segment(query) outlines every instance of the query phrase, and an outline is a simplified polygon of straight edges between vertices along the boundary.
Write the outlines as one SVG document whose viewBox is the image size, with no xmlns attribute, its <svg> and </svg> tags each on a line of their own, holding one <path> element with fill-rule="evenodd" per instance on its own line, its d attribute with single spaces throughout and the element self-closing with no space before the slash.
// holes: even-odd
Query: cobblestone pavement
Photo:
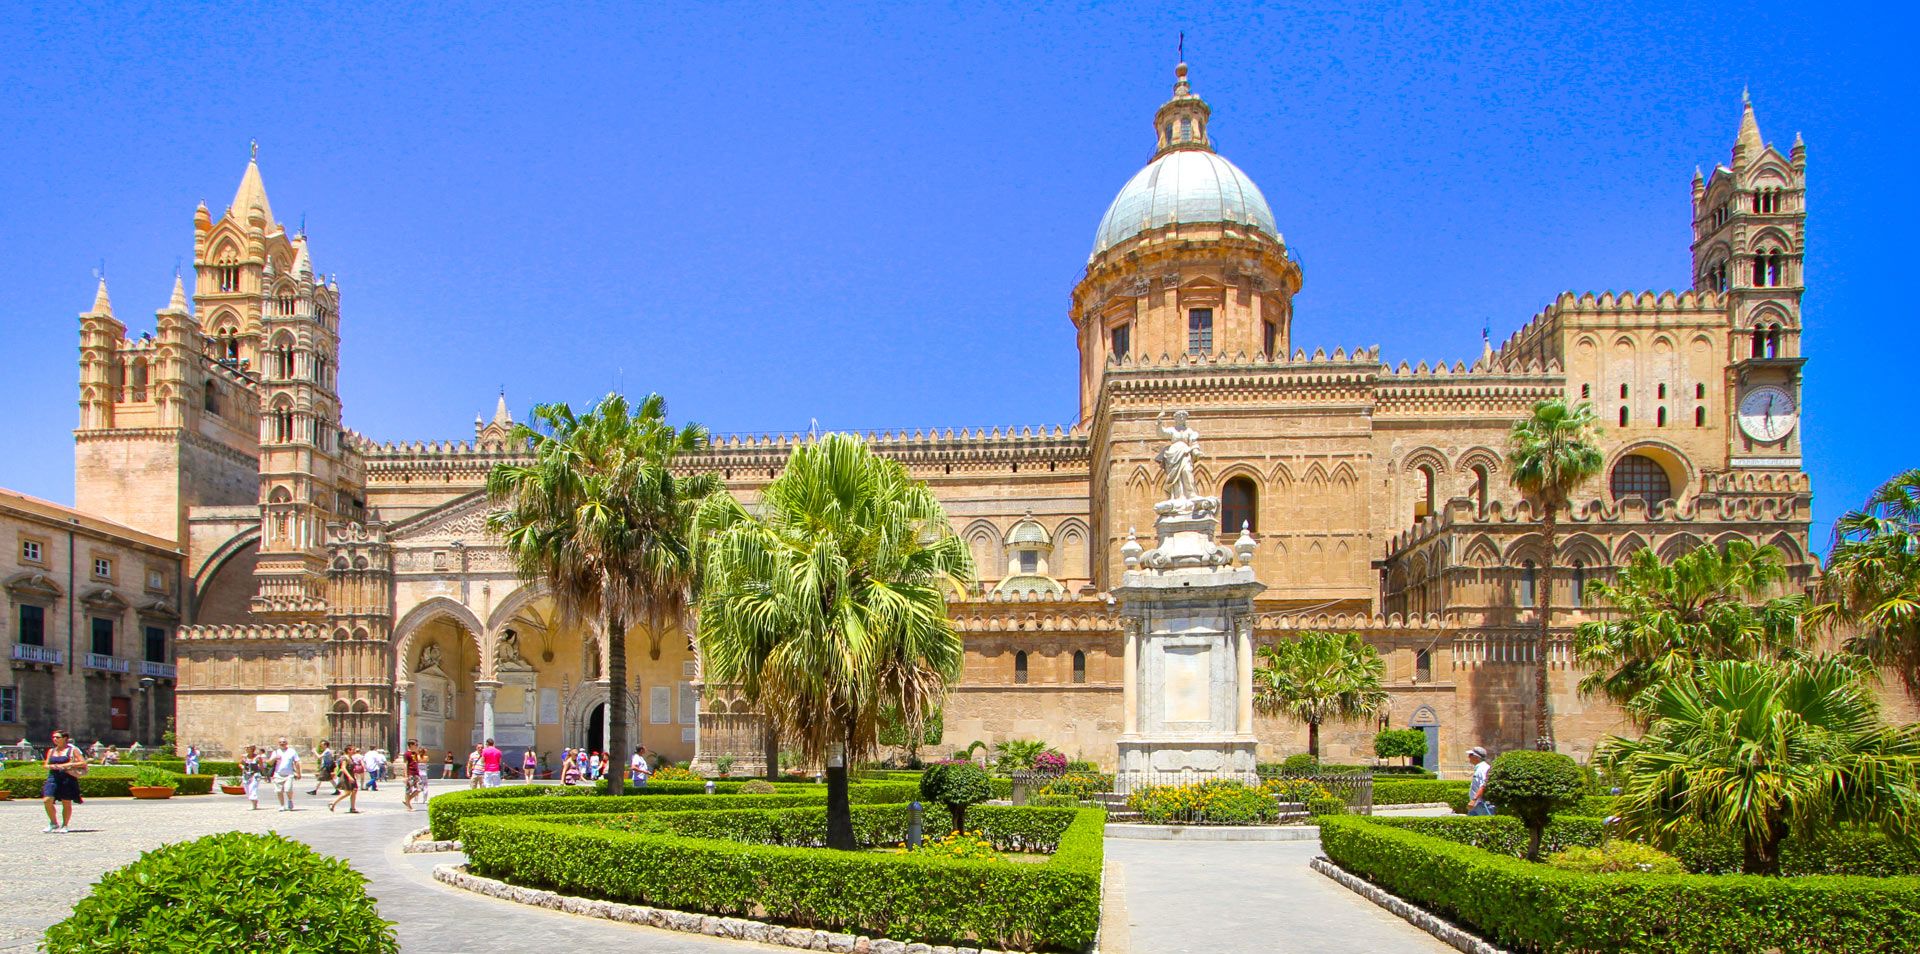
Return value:
<svg viewBox="0 0 1920 954">
<path fill-rule="evenodd" d="M 346 860 L 369 878 L 383 917 L 394 921 L 407 954 L 541 954 L 605 944 L 624 951 L 713 953 L 790 950 L 707 938 L 567 915 L 463 892 L 431 880 L 434 865 L 461 861 L 458 853 L 402 854 L 398 843 L 406 833 L 426 825 L 426 812 L 405 813 L 397 784 L 376 793 L 362 793 L 360 815 L 326 812 L 327 798 L 301 795 L 296 813 L 247 809 L 244 797 L 216 795 L 151 802 L 99 798 L 78 806 L 72 834 L 44 834 L 45 816 L 38 800 L 0 802 L 0 952 L 32 951 L 45 927 L 63 918 L 102 873 L 126 864 L 153 847 L 218 831 L 276 831 Z M 1388 951 L 1439 954 L 1453 950 L 1308 868 L 1318 842 L 1202 843 L 1108 839 L 1108 856 L 1124 865 L 1133 954 L 1181 954 L 1185 952 L 1344 954 Z M 433 784 L 435 791 L 465 786 L 459 781 Z"/>
</svg>

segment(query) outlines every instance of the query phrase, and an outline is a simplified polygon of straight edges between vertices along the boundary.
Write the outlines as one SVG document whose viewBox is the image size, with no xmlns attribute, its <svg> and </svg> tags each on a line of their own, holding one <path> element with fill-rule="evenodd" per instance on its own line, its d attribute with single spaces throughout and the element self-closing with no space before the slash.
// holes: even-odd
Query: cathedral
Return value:
<svg viewBox="0 0 1920 954">
<path fill-rule="evenodd" d="M 1562 293 L 1509 338 L 1451 363 L 1412 365 L 1375 345 L 1295 339 L 1292 302 L 1307 278 L 1256 183 L 1212 146 L 1210 105 L 1193 91 L 1182 63 L 1170 98 L 1153 113 L 1151 161 L 1123 185 L 1100 221 L 1069 309 L 1080 355 L 1078 424 L 864 434 L 934 490 L 977 563 L 979 581 L 948 607 L 966 646 L 964 675 L 945 708 L 943 751 L 975 740 L 1042 739 L 1072 757 L 1114 765 L 1126 680 L 1125 626 L 1111 593 L 1161 499 L 1162 417 L 1182 410 L 1197 437 L 1191 482 L 1217 503 L 1221 538 L 1240 541 L 1261 590 L 1249 621 L 1256 645 L 1317 629 L 1358 633 L 1384 656 L 1392 709 L 1377 722 L 1326 727 L 1323 756 L 1359 761 L 1382 726 L 1424 728 L 1435 768 L 1458 768 L 1473 744 L 1498 751 L 1532 744 L 1535 667 L 1549 669 L 1554 743 L 1579 758 L 1624 723 L 1617 708 L 1579 693 L 1569 633 L 1593 611 L 1582 592 L 1644 548 L 1666 556 L 1735 538 L 1779 547 L 1796 587 L 1818 572 L 1808 547 L 1811 495 L 1798 427 L 1806 149 L 1765 143 L 1750 104 L 1741 113 L 1729 160 L 1692 180 L 1692 286 L 1683 290 Z M 439 756 L 491 735 L 510 753 L 604 746 L 608 706 L 623 706 L 638 742 L 672 759 L 760 764 L 759 717 L 726 686 L 707 684 L 682 628 L 628 635 L 628 684 L 613 686 L 601 633 L 560 624 L 545 593 L 522 584 L 486 522 L 485 474 L 514 453 L 506 399 L 458 439 L 375 444 L 347 427 L 336 374 L 344 311 L 340 284 L 320 271 L 308 238 L 276 220 L 257 162 L 250 162 L 227 209 L 193 211 L 193 266 L 147 334 L 130 340 L 102 287 L 80 323 L 75 509 L 174 547 L 181 554 L 168 679 L 179 741 L 222 752 L 279 736 L 387 746 L 413 736 Z M 1604 425 L 1605 470 L 1563 512 L 1553 578 L 1544 577 L 1537 513 L 1512 487 L 1503 455 L 1508 428 L 1540 398 L 1591 402 Z M 805 435 L 719 438 L 684 465 L 720 473 L 730 491 L 750 500 Z M 1305 750 L 1305 726 L 1260 714 L 1252 723 L 1263 762 Z M 1535 655 L 1539 587 L 1551 586 L 1556 641 Z"/>
</svg>

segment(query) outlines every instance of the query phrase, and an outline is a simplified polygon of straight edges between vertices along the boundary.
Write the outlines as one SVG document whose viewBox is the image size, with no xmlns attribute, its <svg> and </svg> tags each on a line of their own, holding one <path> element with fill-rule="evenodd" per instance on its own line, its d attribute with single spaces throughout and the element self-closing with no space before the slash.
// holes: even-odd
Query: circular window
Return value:
<svg viewBox="0 0 1920 954">
<path fill-rule="evenodd" d="M 1635 496 L 1643 500 L 1650 506 L 1673 497 L 1671 482 L 1667 473 L 1661 465 L 1650 457 L 1635 454 L 1624 457 L 1614 466 L 1610 481 L 1611 495 L 1617 502 Z"/>
</svg>

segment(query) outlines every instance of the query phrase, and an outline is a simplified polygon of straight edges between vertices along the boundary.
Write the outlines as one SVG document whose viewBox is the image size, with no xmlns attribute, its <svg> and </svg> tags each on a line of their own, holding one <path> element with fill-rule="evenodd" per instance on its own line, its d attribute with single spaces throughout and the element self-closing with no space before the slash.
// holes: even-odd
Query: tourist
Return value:
<svg viewBox="0 0 1920 954">
<path fill-rule="evenodd" d="M 116 765 L 121 761 L 116 746 L 108 745 L 103 760 L 104 764 L 109 765 Z"/>
<path fill-rule="evenodd" d="M 377 748 L 365 752 L 364 761 L 366 768 L 366 791 L 377 791 L 377 783 L 380 778 L 386 764 L 385 752 L 381 749 Z"/>
<path fill-rule="evenodd" d="M 596 780 L 601 777 L 603 764 L 600 752 L 594 751 L 589 755 L 588 762 L 588 769 L 587 778 L 590 780 Z"/>
<path fill-rule="evenodd" d="M 191 775 L 199 775 L 200 759 L 200 754 L 197 746 L 189 745 L 185 757 L 184 774 Z"/>
<path fill-rule="evenodd" d="M 340 787 L 335 777 L 338 758 L 331 748 L 329 740 L 322 739 L 319 744 L 318 768 L 315 787 L 310 791 L 310 795 L 318 796 L 318 788 L 323 782 L 332 785 L 335 790 L 332 794 L 339 795 Z"/>
<path fill-rule="evenodd" d="M 51 744 L 44 757 L 47 778 L 43 784 L 43 801 L 49 822 L 45 831 L 49 833 L 65 833 L 69 831 L 74 804 L 82 802 L 78 778 L 86 773 L 88 763 L 83 752 L 71 743 L 70 736 L 64 731 L 56 730 L 52 735 Z M 56 802 L 61 803 L 60 817 L 56 818 Z"/>
<path fill-rule="evenodd" d="M 646 788 L 651 772 L 645 746 L 639 745 L 632 756 L 630 778 L 637 787 Z"/>
<path fill-rule="evenodd" d="M 277 741 L 278 748 L 272 755 L 272 781 L 280 811 L 295 811 L 296 784 L 302 776 L 297 751 L 290 746 L 288 740 L 283 737 Z"/>
<path fill-rule="evenodd" d="M 583 775 L 574 749 L 569 748 L 564 750 L 561 772 L 561 778 L 563 785 L 571 786 L 579 783 Z"/>
<path fill-rule="evenodd" d="M 443 779 L 452 779 L 458 777 L 457 767 L 455 763 L 454 754 L 450 748 L 446 750 L 443 766 Z"/>
<path fill-rule="evenodd" d="M 242 786 L 251 804 L 251 810 L 258 810 L 258 789 L 261 778 L 259 767 L 259 755 L 257 745 L 246 745 L 246 750 L 239 763 Z"/>
<path fill-rule="evenodd" d="M 481 787 L 483 780 L 481 766 L 483 745 L 477 742 L 473 749 L 467 756 L 465 769 L 470 789 L 477 789 Z"/>
<path fill-rule="evenodd" d="M 494 738 L 486 738 L 484 747 L 480 752 L 480 767 L 483 777 L 482 786 L 488 788 L 496 788 L 500 786 L 502 779 L 503 753 L 496 747 Z"/>
<path fill-rule="evenodd" d="M 357 794 L 360 784 L 357 772 L 364 772 L 364 758 L 357 753 L 357 747 L 349 743 L 342 754 L 334 777 L 336 793 L 329 805 L 329 812 L 334 811 L 341 799 L 347 799 L 349 803 L 349 813 L 357 813 Z"/>
<path fill-rule="evenodd" d="M 1474 769 L 1468 792 L 1469 797 L 1467 815 L 1472 816 L 1493 816 L 1496 812 L 1496 805 L 1484 799 L 1484 791 L 1488 778 L 1490 769 L 1487 750 L 1483 747 L 1476 746 L 1468 751 L 1467 756 Z"/>
<path fill-rule="evenodd" d="M 538 759 L 533 748 L 530 747 L 525 753 L 522 760 L 523 780 L 530 781 L 534 780 L 538 763 Z"/>
<path fill-rule="evenodd" d="M 413 801 L 426 792 L 426 773 L 427 769 L 425 753 L 416 739 L 409 739 L 402 755 L 403 770 L 405 774 L 403 806 L 410 812 L 414 810 Z"/>
</svg>

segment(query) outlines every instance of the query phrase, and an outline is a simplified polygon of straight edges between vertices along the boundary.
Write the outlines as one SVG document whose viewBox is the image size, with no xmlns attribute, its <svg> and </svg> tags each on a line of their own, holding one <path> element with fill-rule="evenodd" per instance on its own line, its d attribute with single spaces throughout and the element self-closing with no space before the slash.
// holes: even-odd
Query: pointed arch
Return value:
<svg viewBox="0 0 1920 954">
<path fill-rule="evenodd" d="M 1641 550 L 1648 549 L 1649 545 L 1646 539 L 1637 533 L 1629 533 L 1614 546 L 1614 564 L 1619 565 L 1626 565 L 1631 559 L 1633 554 Z"/>
<path fill-rule="evenodd" d="M 1482 568 L 1498 566 L 1501 562 L 1501 555 L 1498 547 L 1491 537 L 1483 533 L 1472 539 L 1467 545 L 1464 552 L 1464 560 L 1467 565 Z"/>
<path fill-rule="evenodd" d="M 1054 576 L 1075 579 L 1088 578 L 1093 560 L 1089 545 L 1091 534 L 1085 521 L 1076 516 L 1063 519 L 1055 530 L 1054 566 Z"/>
<path fill-rule="evenodd" d="M 1790 533 L 1780 532 L 1767 542 L 1781 551 L 1783 564 L 1791 566 L 1808 562 L 1806 551 Z"/>
<path fill-rule="evenodd" d="M 1562 566 L 1570 566 L 1579 563 L 1589 568 L 1607 565 L 1610 561 L 1608 549 L 1605 543 L 1592 534 L 1583 532 L 1570 535 L 1559 543 L 1559 555 L 1556 559 L 1556 563 Z"/>
<path fill-rule="evenodd" d="M 413 640 L 424 625 L 440 618 L 450 619 L 468 634 L 477 660 L 481 660 L 483 680 L 492 678 L 492 660 L 483 643 L 485 629 L 477 614 L 464 604 L 447 597 L 432 597 L 416 605 L 403 615 L 395 628 L 395 679 L 408 680 Z"/>
<path fill-rule="evenodd" d="M 984 580 L 1004 577 L 1003 565 L 1005 558 L 1004 538 L 999 527 L 989 520 L 980 518 L 967 525 L 961 536 L 968 546 L 974 559 L 976 578 Z"/>
<path fill-rule="evenodd" d="M 1543 534 L 1529 532 L 1518 537 L 1507 545 L 1503 559 L 1507 566 L 1519 566 L 1528 560 L 1542 563 L 1545 549 Z"/>
</svg>

